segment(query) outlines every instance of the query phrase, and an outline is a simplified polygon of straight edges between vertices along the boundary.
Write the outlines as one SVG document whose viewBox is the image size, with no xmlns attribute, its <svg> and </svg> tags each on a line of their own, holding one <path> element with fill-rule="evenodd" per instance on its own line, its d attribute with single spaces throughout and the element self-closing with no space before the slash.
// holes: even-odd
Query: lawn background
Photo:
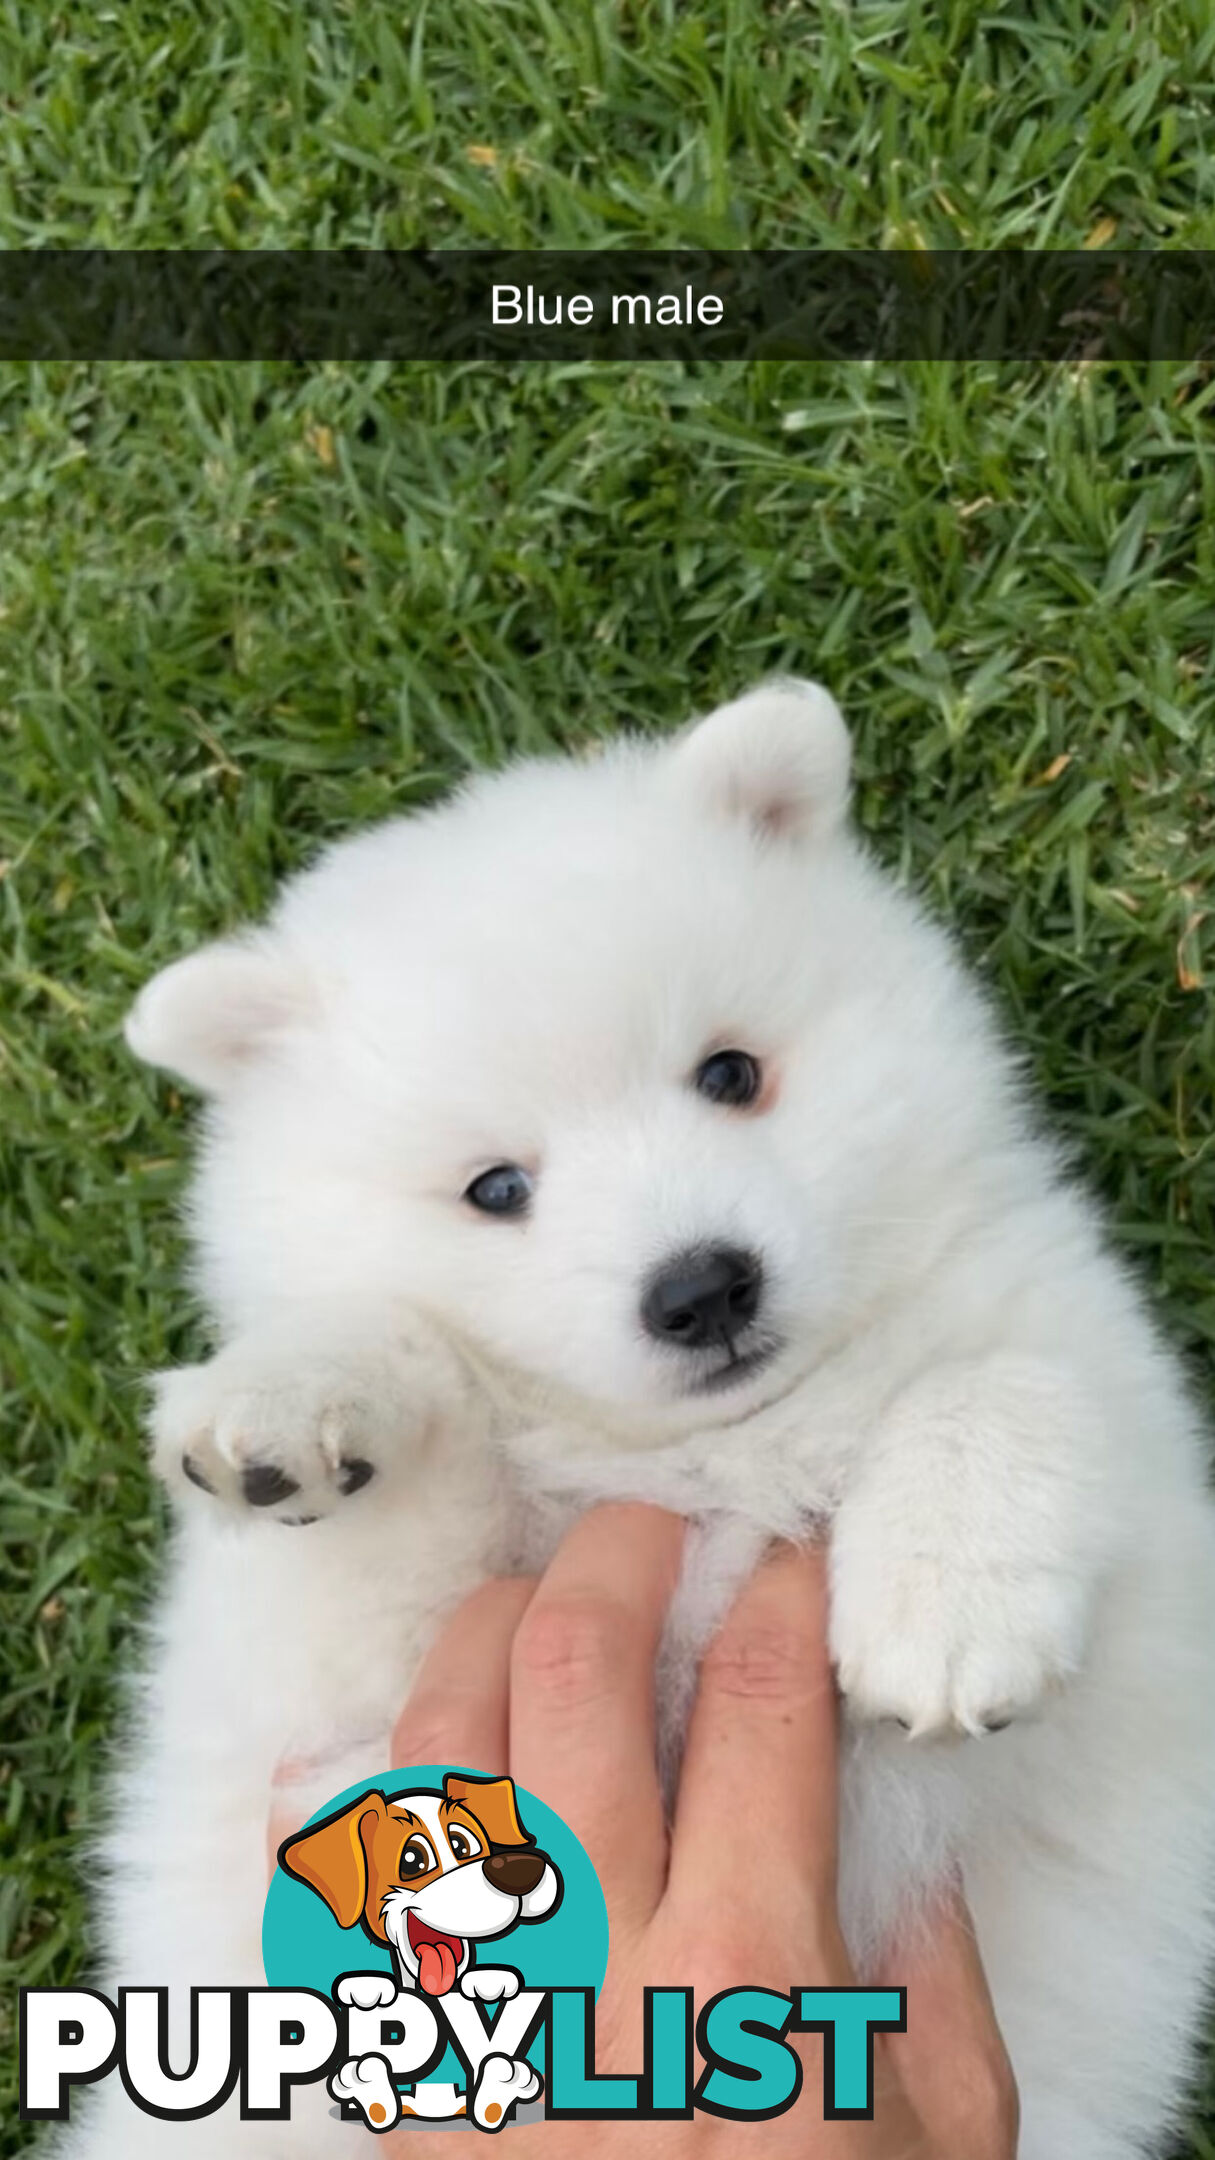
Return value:
<svg viewBox="0 0 1215 2160">
<path fill-rule="evenodd" d="M 140 1374 L 205 1345 L 182 1290 L 175 1212 L 192 1111 L 171 1086 L 135 1069 L 118 1035 L 123 1008 L 153 968 L 265 904 L 277 877 L 335 832 L 425 799 L 470 765 L 631 726 L 664 730 L 777 666 L 822 673 L 858 727 L 858 813 L 878 852 L 955 924 L 1030 1058 L 1056 1129 L 1069 1138 L 1203 1390 L 1215 1392 L 1212 1123 L 1215 815 L 1215 378 L 1201 369 L 680 367 L 0 368 L 0 1965 L 0 2155 L 25 2149 L 11 2101 L 14 1986 L 69 1978 L 88 1964 L 83 1842 L 96 1817 L 116 1688 L 164 1530 L 139 1443 Z M 1061 0 L 1015 13 L 965 0 L 727 0 L 701 11 L 667 0 L 418 0 L 396 12 L 330 0 L 28 9 L 0 0 L 0 246 L 1215 246 L 1215 11 L 1210 0 Z M 1215 2160 L 1214 2093 L 1177 2150 Z"/>
<path fill-rule="evenodd" d="M 859 818 L 880 854 L 953 921 L 1031 1058 L 1057 1128 L 1071 1139 L 1201 1386 L 1215 1372 L 1213 1014 L 1215 460 L 1209 430 L 1215 383 L 1197 370 L 647 366 L 636 368 L 57 368 L 0 373 L 4 537 L 0 632 L 3 966 L 3 1506 L 0 1983 L 64 1981 L 81 1969 L 88 1924 L 76 1867 L 97 1809 L 118 1667 L 150 1580 L 163 1523 L 137 1437 L 141 1373 L 204 1343 L 182 1292 L 175 1213 L 192 1112 L 172 1085 L 135 1067 L 118 1036 L 124 1007 L 153 968 L 265 905 L 276 879 L 330 835 L 420 801 L 472 764 L 589 740 L 622 724 L 661 731 L 778 667 L 821 673 L 857 726 Z M 1183 2151 L 1215 2152 L 1209 2116 Z"/>
<path fill-rule="evenodd" d="M 912 246 L 1215 245 L 1215 13 L 1210 0 L 1022 0 L 713 0 L 403 0 L 399 9 L 349 0 L 184 0 L 34 7 L 0 0 L 0 241 L 9 246 L 199 247 L 474 246 Z"/>
</svg>

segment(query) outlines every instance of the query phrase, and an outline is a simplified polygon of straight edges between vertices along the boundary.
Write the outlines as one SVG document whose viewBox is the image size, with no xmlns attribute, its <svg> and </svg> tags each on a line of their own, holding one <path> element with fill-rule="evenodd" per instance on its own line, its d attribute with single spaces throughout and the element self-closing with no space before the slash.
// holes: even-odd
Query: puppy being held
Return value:
<svg viewBox="0 0 1215 2160">
<path fill-rule="evenodd" d="M 1215 1516 L 1204 1480 L 1204 1437 L 1178 1363 L 1027 1107 L 1015 1060 L 951 944 L 849 831 L 849 738 L 825 690 L 784 681 L 760 688 L 668 741 L 618 740 L 596 759 L 527 762 L 470 782 L 447 803 L 338 844 L 285 889 L 268 923 L 169 966 L 142 994 L 128 1028 L 134 1050 L 209 1096 L 190 1217 L 217 1354 L 157 1382 L 155 1459 L 180 1503 L 137 1760 L 117 1797 L 109 1960 L 113 1982 L 256 1983 L 265 1795 L 279 1756 L 342 1748 L 316 1800 L 383 1771 L 390 1722 L 439 1618 L 487 1572 L 541 1564 L 573 1511 L 595 1496 L 651 1498 L 695 1521 L 662 1665 L 665 1749 L 673 1755 L 699 1652 L 766 1539 L 830 1526 L 834 1656 L 845 1703 L 841 1913 L 860 1973 L 888 1958 L 943 1875 L 960 1869 L 1023 2101 L 1022 2160 L 1134 2160 L 1156 2149 L 1189 2075 L 1215 1932 Z M 180 2140 L 106 2089 L 59 2149 L 78 2160 L 138 2160 Z M 280 2135 L 221 2116 L 204 2125 L 206 2154 L 277 2155 Z M 340 2129 L 300 2112 L 291 2151 L 344 2151 Z M 422 1986 L 460 1960 L 441 1946 L 418 1954 Z M 721 1887 L 745 1911 L 745 1865 Z"/>
</svg>

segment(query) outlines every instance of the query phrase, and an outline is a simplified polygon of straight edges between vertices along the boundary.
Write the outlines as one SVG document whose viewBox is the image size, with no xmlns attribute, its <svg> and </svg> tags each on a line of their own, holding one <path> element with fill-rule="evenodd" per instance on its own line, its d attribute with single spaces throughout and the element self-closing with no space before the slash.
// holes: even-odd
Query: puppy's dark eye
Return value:
<svg viewBox="0 0 1215 2160">
<path fill-rule="evenodd" d="M 503 1216 L 519 1216 L 527 1211 L 532 1197 L 534 1182 L 530 1174 L 520 1166 L 508 1163 L 494 1166 L 482 1173 L 470 1183 L 463 1196 L 472 1206 L 485 1213 Z"/>
<path fill-rule="evenodd" d="M 480 1849 L 469 1835 L 457 1828 L 451 1827 L 448 1833 L 450 1845 L 456 1860 L 462 1862 L 468 1860 Z"/>
<path fill-rule="evenodd" d="M 427 1844 L 418 1839 L 411 1839 L 404 1847 L 400 1857 L 398 1873 L 403 1881 L 428 1871 L 434 1866 L 434 1859 Z"/>
<path fill-rule="evenodd" d="M 730 1107 L 744 1107 L 756 1101 L 762 1086 L 762 1070 L 758 1061 L 748 1053 L 739 1049 L 727 1048 L 714 1053 L 704 1060 L 694 1075 L 694 1084 L 698 1092 L 715 1103 Z"/>
</svg>

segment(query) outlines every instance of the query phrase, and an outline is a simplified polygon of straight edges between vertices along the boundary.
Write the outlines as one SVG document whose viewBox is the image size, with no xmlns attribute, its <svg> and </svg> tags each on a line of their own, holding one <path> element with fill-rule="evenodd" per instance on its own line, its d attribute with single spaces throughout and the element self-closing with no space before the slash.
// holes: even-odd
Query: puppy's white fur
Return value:
<svg viewBox="0 0 1215 2160">
<path fill-rule="evenodd" d="M 1027 1117 L 1006 1050 L 946 940 L 868 860 L 846 828 L 848 742 L 835 705 L 813 686 L 778 683 L 721 710 L 671 745 L 618 744 L 596 761 L 526 764 L 474 783 L 448 805 L 345 842 L 286 890 L 268 927 L 174 966 L 144 992 L 130 1024 L 133 1047 L 211 1094 L 193 1215 L 201 1281 L 223 1345 L 211 1363 L 161 1382 L 155 1448 L 183 1503 L 144 1688 L 142 1731 L 111 1833 L 110 1975 L 116 1982 L 257 1983 L 267 1789 L 279 1757 L 332 1751 L 298 1813 L 384 1763 L 387 1730 L 438 1616 L 490 1566 L 542 1559 L 573 1509 L 599 1494 L 648 1495 L 695 1516 L 694 1546 L 664 1652 L 668 1734 L 677 1729 L 699 1648 L 765 1537 L 831 1518 L 835 1652 L 850 1705 L 842 1892 L 847 1930 L 862 1967 L 907 1926 L 917 1893 L 960 1864 L 1024 2102 L 1023 2160 L 1125 2160 L 1152 2150 L 1183 2086 L 1211 1950 L 1215 1828 L 1215 1537 L 1196 1416 L 1137 1294 Z M 773 1358 L 731 1390 L 690 1391 L 688 1358 L 645 1337 L 637 1313 L 646 1275 L 683 1247 L 725 1242 L 762 1255 Z M 300 2094 L 292 2128 L 219 2120 L 170 2131 L 107 2091 L 63 2150 L 101 2160 L 172 2150 L 263 2155 L 344 2151 L 343 2134 Z M 723 1111 L 689 1085 L 699 1060 L 723 1044 L 754 1051 L 771 1077 L 757 1111 Z M 494 1221 L 460 1200 L 478 1171 L 507 1159 L 537 1178 L 530 1218 Z M 299 1489 L 272 1512 L 323 1515 L 311 1528 L 287 1527 L 241 1505 L 239 1473 L 270 1463 Z M 375 1469 L 366 1491 L 340 1496 L 351 1460 Z M 182 1484 L 185 1453 L 218 1497 Z"/>
</svg>

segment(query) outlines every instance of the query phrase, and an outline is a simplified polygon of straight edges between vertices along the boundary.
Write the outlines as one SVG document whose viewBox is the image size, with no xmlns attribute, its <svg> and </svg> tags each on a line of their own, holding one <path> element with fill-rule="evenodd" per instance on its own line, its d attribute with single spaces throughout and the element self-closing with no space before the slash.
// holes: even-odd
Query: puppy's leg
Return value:
<svg viewBox="0 0 1215 2160">
<path fill-rule="evenodd" d="M 53 2133 L 50 2145 L 34 2147 L 39 2160 L 350 2160 L 351 2125 L 343 2122 L 323 2083 L 294 2089 L 290 2119 L 286 2123 L 241 2121 L 234 2101 L 207 2118 L 173 2123 L 142 2112 L 129 2098 L 114 2076 L 94 2091 L 83 2090 L 73 2097 L 71 2127 Z"/>
<path fill-rule="evenodd" d="M 207 1747 L 204 1736 L 188 1733 L 184 1716 L 174 1721 L 177 1750 L 157 1747 L 130 1777 L 107 1851 L 111 1916 L 111 1964 L 97 1982 L 113 2001 L 120 1985 L 165 1986 L 169 1991 L 170 2061 L 182 2069 L 190 2059 L 189 2006 L 191 1986 L 265 1986 L 259 1939 L 266 1878 L 264 1849 L 267 1765 L 248 1769 L 236 1753 Z M 293 2090 L 289 2123 L 241 2121 L 236 2094 L 214 2113 L 191 2123 L 164 2121 L 139 2109 L 113 2072 L 96 2089 L 72 2094 L 69 2127 L 53 2132 L 48 2160 L 227 2160 L 334 2160 L 349 2147 L 349 2128 L 338 2121 L 323 2081 Z"/>
<path fill-rule="evenodd" d="M 1005 1357 L 930 1373 L 897 1398 L 874 1435 L 838 1509 L 832 1537 L 832 1645 L 842 1689 L 853 1711 L 864 1717 L 898 1720 L 917 1738 L 952 1731 L 978 1735 L 1031 1710 L 1076 1670 L 1084 1654 L 1091 1602 L 1102 1568 L 1119 1545 L 1124 1498 L 1095 1413 L 1066 1375 L 1030 1361 Z"/>
<path fill-rule="evenodd" d="M 419 1327 L 409 1337 L 399 1330 L 391 1343 L 331 1342 L 320 1329 L 297 1325 L 290 1330 L 242 1335 L 206 1363 L 156 1375 L 151 1427 L 155 1467 L 173 1491 L 186 1495 L 194 1488 L 216 1506 L 258 1510 L 281 1522 L 306 1523 L 342 1507 L 371 1485 L 403 1487 L 439 1424 L 472 1414 L 471 1393 L 455 1359 L 435 1336 Z"/>
<path fill-rule="evenodd" d="M 377 1781 L 388 1764 L 387 1729 L 409 1683 L 439 1580 L 460 1594 L 475 1571 L 474 1550 L 455 1546 L 448 1515 L 424 1512 L 419 1566 L 402 1565 L 400 1525 L 393 1511 L 337 1518 L 307 1540 L 262 1533 L 257 1523 L 190 1518 L 178 1527 L 170 1576 L 151 1630 L 157 1656 L 141 1687 L 110 1805 L 110 1825 L 95 1855 L 107 1950 L 96 1984 L 113 2000 L 119 1985 L 169 1988 L 170 2059 L 184 2066 L 190 2055 L 189 1994 L 191 1986 L 263 1987 L 262 1921 L 276 1835 L 268 1821 L 275 1805 L 285 1808 L 290 1830 L 351 1783 Z M 204 2160 L 312 2160 L 349 2151 L 352 2132 L 320 2081 L 295 2090 L 289 2124 L 239 2122 L 237 2101 L 194 2124 L 166 2124 L 137 2110 L 113 2075 L 94 2091 L 72 2096 L 73 2127 L 52 2148 L 58 2160 L 155 2160 L 178 2153 Z M 456 1480 L 462 1513 L 475 1523 L 461 1468 Z M 428 1576 L 426 1555 L 431 1537 L 441 1555 Z"/>
</svg>

